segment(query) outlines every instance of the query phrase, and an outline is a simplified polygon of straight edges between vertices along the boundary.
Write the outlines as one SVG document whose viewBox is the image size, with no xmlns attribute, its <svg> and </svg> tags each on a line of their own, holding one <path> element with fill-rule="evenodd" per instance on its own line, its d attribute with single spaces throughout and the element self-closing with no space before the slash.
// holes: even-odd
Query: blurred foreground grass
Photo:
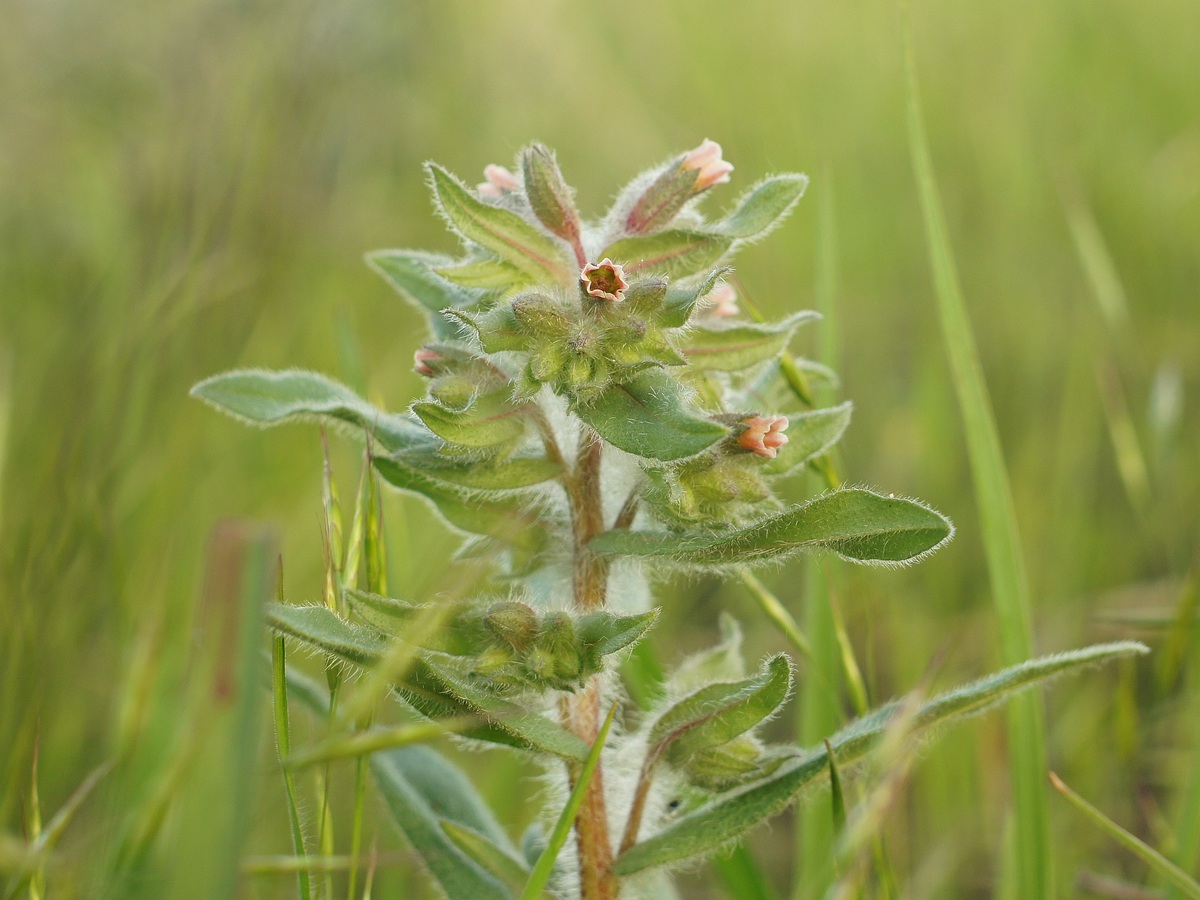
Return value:
<svg viewBox="0 0 1200 900">
<path fill-rule="evenodd" d="M 123 839 L 161 795 L 196 793 L 205 760 L 179 766 L 196 724 L 203 673 L 225 638 L 202 590 L 211 530 L 224 517 L 272 523 L 284 557 L 287 596 L 314 601 L 321 592 L 319 441 L 305 430 L 249 433 L 186 397 L 196 379 L 239 364 L 326 370 L 398 409 L 417 388 L 409 369 L 419 322 L 361 262 L 362 251 L 385 246 L 450 247 L 426 200 L 419 163 L 436 158 L 467 178 L 535 137 L 555 147 L 585 210 L 597 212 L 624 177 L 706 136 L 721 141 L 742 185 L 773 169 L 806 169 L 815 181 L 785 233 L 744 255 L 738 278 L 767 313 L 813 305 L 819 202 L 830 202 L 837 229 L 836 330 L 845 395 L 857 401 L 844 468 L 850 479 L 918 494 L 957 520 L 959 540 L 909 573 L 841 573 L 837 595 L 874 701 L 912 687 L 936 657 L 944 684 L 993 668 L 1000 656 L 958 414 L 941 346 L 905 135 L 900 43 L 893 2 L 657 6 L 619 2 L 269 3 L 3 0 L 0 55 L 0 453 L 0 829 L 19 835 L 29 827 L 34 744 L 44 819 L 105 759 L 121 759 L 63 839 L 61 896 L 94 896 Z M 1034 594 L 1036 650 L 1049 653 L 1095 637 L 1146 636 L 1158 651 L 1147 661 L 1057 686 L 1048 697 L 1050 760 L 1070 784 L 1125 825 L 1170 853 L 1197 762 L 1200 677 L 1195 634 L 1168 625 L 1195 586 L 1200 497 L 1200 95 L 1194 74 L 1200 12 L 1193 0 L 937 3 L 914 8 L 917 57 L 935 166 L 1009 465 Z M 888 848 L 906 896 L 989 897 L 1003 861 L 1008 797 L 1003 721 L 995 716 L 950 736 L 923 759 L 887 830 Z M 449 540 L 419 503 L 390 496 L 387 509 L 393 589 L 419 597 L 443 587 Z M 657 645 L 667 659 L 707 640 L 721 605 L 744 618 L 757 651 L 784 645 L 738 587 L 692 582 L 668 593 L 662 634 L 682 633 L 679 645 Z M 1062 806 L 1051 805 L 1061 894 L 1081 868 L 1140 881 L 1144 871 Z M 201 811 L 167 813 L 138 891 L 186 892 Z M 253 796 L 244 805 L 247 854 L 289 852 L 283 789 L 263 745 Z M 513 763 L 491 756 L 484 788 L 518 825 L 528 818 Z M 756 856 L 781 892 L 791 883 L 791 841 L 780 827 L 753 841 Z M 411 869 L 393 859 L 376 880 L 376 896 L 413 896 Z M 804 605 L 802 564 L 767 579 L 798 616 Z M 248 895 L 290 896 L 290 876 L 245 881 Z M 348 491 L 356 459 L 344 445 L 334 457 Z M 379 820 L 380 852 L 400 851 L 398 836 Z M 688 881 L 688 892 L 714 891 L 707 878 Z"/>
</svg>

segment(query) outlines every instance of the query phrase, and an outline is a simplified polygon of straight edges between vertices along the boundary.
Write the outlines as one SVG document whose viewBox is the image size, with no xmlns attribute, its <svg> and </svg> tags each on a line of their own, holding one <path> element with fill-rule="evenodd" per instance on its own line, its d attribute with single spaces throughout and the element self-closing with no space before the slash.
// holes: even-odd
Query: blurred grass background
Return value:
<svg viewBox="0 0 1200 900">
<path fill-rule="evenodd" d="M 721 141 L 743 187 L 769 171 L 800 169 L 814 177 L 809 195 L 787 227 L 739 257 L 739 280 L 771 315 L 813 305 L 820 202 L 829 202 L 837 232 L 836 326 L 844 393 L 858 405 L 843 464 L 850 480 L 922 498 L 956 519 L 958 540 L 911 572 L 842 572 L 837 595 L 874 701 L 908 690 L 941 653 L 940 686 L 996 667 L 998 648 L 963 440 L 938 328 L 905 133 L 901 46 L 893 0 L 661 4 L 539 0 L 433 3 L 2 0 L 0 38 L 0 680 L 0 828 L 20 836 L 28 826 L 35 736 L 41 803 L 50 814 L 102 759 L 124 760 L 64 839 L 66 895 L 95 896 L 119 833 L 152 804 L 196 725 L 189 692 L 213 635 L 203 600 L 205 549 L 215 522 L 228 517 L 274 523 L 289 598 L 315 601 L 321 592 L 319 437 L 302 429 L 252 433 L 186 397 L 195 380 L 233 366 L 304 367 L 328 372 L 401 409 L 420 388 L 409 367 L 422 324 L 360 260 L 364 250 L 392 246 L 452 249 L 428 203 L 419 163 L 434 158 L 468 179 L 535 138 L 553 146 L 586 214 L 599 214 L 616 188 L 640 169 L 709 137 Z M 1112 624 L 1111 614 L 1176 616 L 1197 563 L 1200 480 L 1200 97 L 1195 67 L 1200 11 L 1193 1 L 919 2 L 913 10 L 917 57 L 935 163 L 1012 479 L 1034 591 L 1039 652 L 1127 634 L 1152 640 L 1150 660 L 1057 685 L 1047 697 L 1051 762 L 1067 781 L 1132 830 L 1169 851 L 1197 765 L 1200 667 L 1186 629 Z M 925 756 L 887 832 L 892 862 L 908 897 L 990 897 L 1003 859 L 1007 798 L 1002 716 L 955 731 Z M 752 653 L 784 646 L 739 587 L 696 582 L 669 590 L 657 649 L 668 660 L 711 639 L 718 608 L 729 607 L 747 622 Z M 425 506 L 392 496 L 387 508 L 393 590 L 418 597 L 438 589 L 453 538 L 427 523 Z M 1061 896 L 1081 868 L 1139 880 L 1145 873 L 1062 805 L 1052 805 Z M 247 853 L 289 852 L 282 783 L 264 755 L 248 817 Z M 520 823 L 532 813 L 515 762 L 495 755 L 470 761 L 494 799 Z M 785 892 L 795 863 L 786 821 L 752 841 L 771 882 Z M 188 867 L 188 816 L 168 814 L 154 850 L 160 870 Z M 799 617 L 803 563 L 767 579 Z M 376 896 L 420 896 L 403 864 L 381 873 Z M 245 880 L 247 896 L 290 896 L 292 879 Z M 346 495 L 357 477 L 352 448 L 335 453 Z M 689 897 L 717 891 L 704 873 L 686 882 Z M 398 836 L 380 820 L 380 850 L 399 849 Z"/>
</svg>

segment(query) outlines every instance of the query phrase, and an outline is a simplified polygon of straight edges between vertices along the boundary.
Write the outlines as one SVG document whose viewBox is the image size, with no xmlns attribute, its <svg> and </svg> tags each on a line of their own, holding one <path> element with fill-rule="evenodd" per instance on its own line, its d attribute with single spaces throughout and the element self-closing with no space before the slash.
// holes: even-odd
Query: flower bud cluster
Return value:
<svg viewBox="0 0 1200 900">
<path fill-rule="evenodd" d="M 636 616 L 618 616 L 606 613 L 596 613 L 574 617 L 570 613 L 558 610 L 539 613 L 526 603 L 511 598 L 482 606 L 465 604 L 458 606 L 443 626 L 432 649 L 455 656 L 469 658 L 468 670 L 473 677 L 486 680 L 488 691 L 526 689 L 575 691 L 589 678 L 603 669 L 603 656 L 638 638 L 654 619 L 653 613 Z"/>
</svg>

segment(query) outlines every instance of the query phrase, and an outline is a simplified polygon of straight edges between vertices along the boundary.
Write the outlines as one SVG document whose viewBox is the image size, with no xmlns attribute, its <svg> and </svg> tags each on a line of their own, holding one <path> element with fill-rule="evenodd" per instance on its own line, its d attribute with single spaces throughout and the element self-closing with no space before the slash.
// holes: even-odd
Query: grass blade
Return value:
<svg viewBox="0 0 1200 900">
<path fill-rule="evenodd" d="M 973 483 L 978 506 L 1004 662 L 1011 665 L 1032 655 L 1029 586 L 1008 479 L 991 404 L 959 280 L 936 181 L 921 108 L 910 23 L 906 13 L 904 27 L 909 143 L 923 214 L 944 346 L 950 363 L 958 404 L 963 418 Z M 1054 897 L 1053 852 L 1050 843 L 1048 802 L 1041 784 L 1046 759 L 1044 712 L 1037 694 L 1016 698 L 1008 711 L 1015 818 L 1017 894 L 1022 897 Z"/>
<path fill-rule="evenodd" d="M 597 766 L 617 708 L 615 701 L 594 742 L 566 804 L 556 823 L 545 848 L 539 856 L 521 896 L 521 900 L 537 900 L 542 896 L 558 856 L 568 837 L 585 795 L 588 785 Z"/>
<path fill-rule="evenodd" d="M 744 844 L 739 843 L 727 854 L 716 856 L 713 861 L 713 867 L 731 896 L 740 900 L 775 900 L 776 894 L 762 869 Z"/>
<path fill-rule="evenodd" d="M 1117 824 L 1064 783 L 1053 771 L 1048 776 L 1053 787 L 1104 832 L 1149 865 L 1153 870 L 1189 898 L 1200 900 L 1200 884 L 1163 855 Z"/>
<path fill-rule="evenodd" d="M 281 763 L 290 756 L 290 731 L 286 675 L 285 638 L 281 634 L 273 639 L 272 650 L 273 691 L 276 746 L 278 757 Z M 287 796 L 289 820 L 295 854 L 302 859 L 307 855 L 299 812 L 294 775 L 285 766 L 282 771 Z M 311 899 L 311 888 L 307 869 L 301 869 L 298 873 L 299 897 L 303 900 Z M 277 582 L 282 585 L 282 576 Z"/>
</svg>

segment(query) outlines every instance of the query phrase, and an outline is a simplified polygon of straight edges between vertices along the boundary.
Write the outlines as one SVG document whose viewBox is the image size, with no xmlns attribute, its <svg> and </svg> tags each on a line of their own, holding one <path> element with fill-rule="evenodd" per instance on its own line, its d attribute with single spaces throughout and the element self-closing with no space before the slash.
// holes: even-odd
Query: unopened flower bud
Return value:
<svg viewBox="0 0 1200 900">
<path fill-rule="evenodd" d="M 722 149 L 720 145 L 706 138 L 702 143 L 684 156 L 682 167 L 685 171 L 699 170 L 693 189 L 697 192 L 704 190 L 713 185 L 730 182 L 730 174 L 734 168 L 732 164 L 722 159 Z"/>
<path fill-rule="evenodd" d="M 788 426 L 788 419 L 782 416 L 766 417 L 755 416 L 743 420 L 742 424 L 747 428 L 738 438 L 738 445 L 751 452 L 769 459 L 774 459 L 779 449 L 789 442 L 785 432 Z"/>
<path fill-rule="evenodd" d="M 490 631 L 503 641 L 517 649 L 525 649 L 537 634 L 539 623 L 535 612 L 526 604 L 516 601 L 505 601 L 491 605 L 484 620 Z"/>
<path fill-rule="evenodd" d="M 482 197 L 495 199 L 499 198 L 505 194 L 517 190 L 519 183 L 515 175 L 505 167 L 489 163 L 484 170 L 484 176 L 486 180 L 477 186 L 477 193 Z"/>
<path fill-rule="evenodd" d="M 414 352 L 414 371 L 418 374 L 429 377 L 436 375 L 436 371 L 430 364 L 441 359 L 440 354 L 436 351 L 427 347 L 421 347 Z"/>
<path fill-rule="evenodd" d="M 625 279 L 623 268 L 606 257 L 598 264 L 589 263 L 583 267 L 580 276 L 580 282 L 584 291 L 593 298 L 613 302 L 619 302 L 625 299 L 624 290 L 630 286 Z"/>
<path fill-rule="evenodd" d="M 737 294 L 733 286 L 727 283 L 721 283 L 708 294 L 706 298 L 708 305 L 706 312 L 709 317 L 716 318 L 725 318 L 738 315 L 740 310 L 737 304 Z"/>
</svg>

